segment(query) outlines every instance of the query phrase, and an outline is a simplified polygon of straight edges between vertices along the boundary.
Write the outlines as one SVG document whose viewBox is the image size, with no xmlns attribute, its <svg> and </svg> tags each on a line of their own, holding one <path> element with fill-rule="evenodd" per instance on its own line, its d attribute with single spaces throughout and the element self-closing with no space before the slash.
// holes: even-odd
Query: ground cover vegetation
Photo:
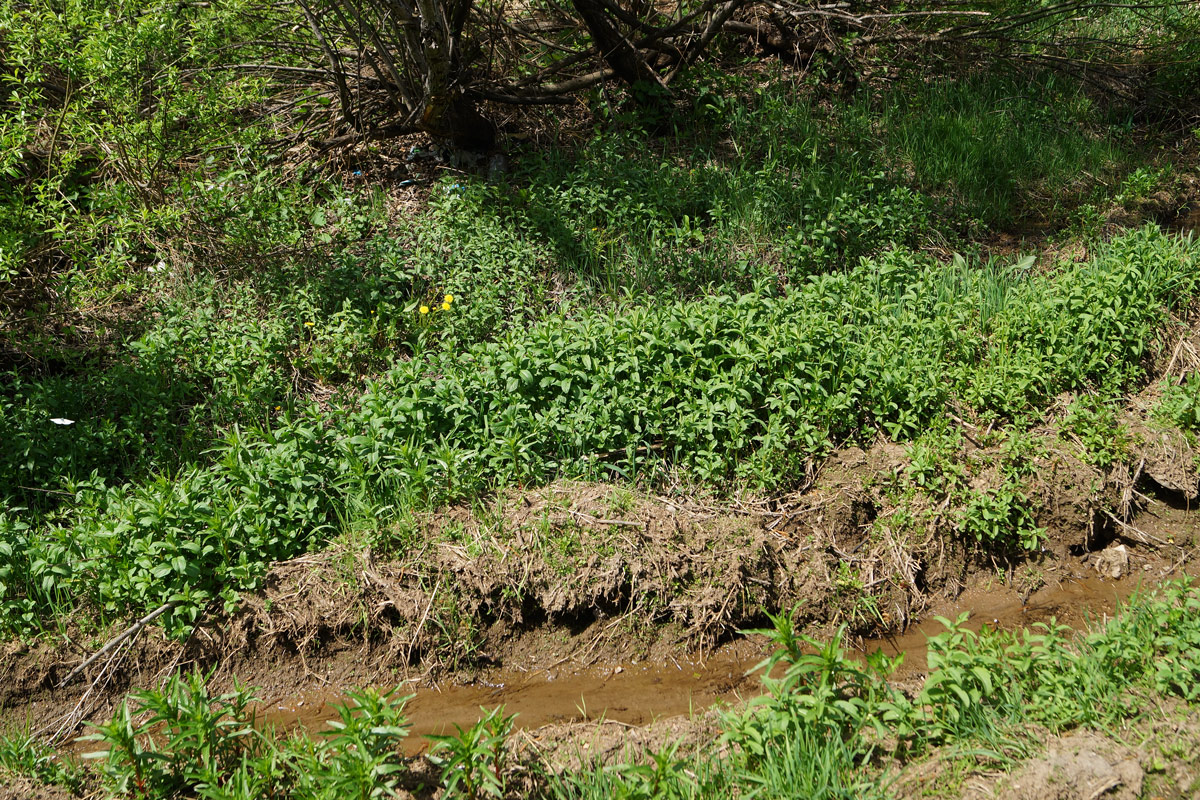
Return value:
<svg viewBox="0 0 1200 800">
<path fill-rule="evenodd" d="M 908 439 L 954 402 L 994 416 L 1025 413 L 1059 393 L 1092 385 L 1117 393 L 1136 375 L 1146 343 L 1174 297 L 1188 297 L 1195 278 L 1194 250 L 1148 230 L 1112 242 L 1108 254 L 1050 277 L 1011 277 L 1003 269 L 946 268 L 896 251 L 840 275 L 819 276 L 784 298 L 765 292 L 609 312 L 580 311 L 569 319 L 549 320 L 459 352 L 436 351 L 392 366 L 335 415 L 312 408 L 285 414 L 274 424 L 236 427 L 216 446 L 208 464 L 182 467 L 175 475 L 113 486 L 94 476 L 70 486 L 76 501 L 67 522 L 36 526 L 6 513 L 6 619 L 14 633 L 39 624 L 71 599 L 120 618 L 172 602 L 171 618 L 185 625 L 218 596 L 236 603 L 236 592 L 253 587 L 267 563 L 297 554 L 360 514 L 381 520 L 406 508 L 443 504 L 498 485 L 544 481 L 553 477 L 651 479 L 664 462 L 709 481 L 740 480 L 773 489 L 803 473 L 802 464 L 867 431 Z M 980 311 L 980 296 L 997 296 L 996 281 L 1013 282 L 995 310 Z M 1003 514 L 980 537 L 1003 540 L 1013 528 Z M 999 497 L 980 499 L 979 518 L 991 518 Z"/>
<path fill-rule="evenodd" d="M 398 19 L 427 21 L 419 37 L 371 3 L 0 3 L 0 631 L 15 640 L 93 639 L 151 613 L 168 636 L 185 640 L 205 618 L 234 613 L 278 562 L 349 541 L 398 560 L 415 551 L 423 514 L 565 479 L 609 483 L 632 490 L 775 499 L 804 488 L 831 454 L 883 440 L 908 444 L 906 465 L 880 487 L 902 511 L 875 526 L 923 525 L 971 542 L 989 558 L 1039 554 L 1048 538 L 1033 489 L 1037 426 L 1052 418 L 1097 474 L 1142 473 L 1130 462 L 1141 441 L 1120 416 L 1128 397 L 1163 379 L 1152 422 L 1198 450 L 1200 385 L 1186 357 L 1161 370 L 1164 331 L 1189 319 L 1200 284 L 1200 245 L 1161 228 L 1196 200 L 1198 14 L 1188 3 L 831 7 L 716 2 L 647 7 L 417 3 Z M 997 700 L 981 729 L 1046 706 L 1040 685 L 1010 680 L 1011 662 L 1054 659 L 1052 683 L 1094 667 L 1096 643 L 947 634 L 944 664 L 967 662 L 969 711 L 932 676 L 922 695 L 904 696 L 830 645 L 819 664 L 800 652 L 777 616 L 788 673 L 760 709 L 725 721 L 734 760 L 660 753 L 652 766 L 538 778 L 540 791 L 563 795 L 691 796 L 734 791 L 772 797 L 783 781 L 813 780 L 813 795 L 846 796 L 889 736 L 912 750 L 963 739 L 975 707 Z M 399 697 L 363 691 L 333 737 L 274 743 L 247 726 L 249 694 L 211 697 L 202 680 L 177 677 L 99 732 L 112 749 L 104 780 L 115 795 L 240 797 L 270 785 L 279 796 L 375 796 L 405 779 L 394 746 L 404 729 Z M 474 798 L 522 791 L 501 761 L 510 722 L 499 713 L 439 747 L 446 790 Z M 83 778 L 30 744 L 11 740 L 0 756 L 6 768 L 76 789 Z M 849 559 L 835 580 L 860 628 L 885 618 Z M 1183 588 L 1130 614 L 1168 618 L 1195 599 Z M 986 468 L 960 457 L 966 436 L 1002 445 Z M 1114 723 L 1072 708 L 1043 726 Z M 201 726 L 157 751 L 156 726 L 183 727 Z M 792 757 L 814 749 L 826 755 L 818 775 Z M 1186 676 L 1152 690 L 1187 698 Z"/>
</svg>

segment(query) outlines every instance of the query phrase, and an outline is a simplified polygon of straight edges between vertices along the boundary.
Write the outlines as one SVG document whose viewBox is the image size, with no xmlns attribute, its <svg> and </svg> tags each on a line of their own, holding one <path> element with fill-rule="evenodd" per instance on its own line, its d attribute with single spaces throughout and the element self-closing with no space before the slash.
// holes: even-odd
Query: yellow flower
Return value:
<svg viewBox="0 0 1200 800">
<path fill-rule="evenodd" d="M 421 305 L 419 310 L 421 314 L 428 314 L 430 309 L 427 305 Z"/>
<path fill-rule="evenodd" d="M 444 298 L 444 302 L 447 304 L 452 303 L 454 300 L 454 296 L 450 294 L 446 294 Z"/>
<path fill-rule="evenodd" d="M 448 302 L 443 302 L 441 306 L 443 310 L 449 310 L 451 306 L 452 305 Z"/>
<path fill-rule="evenodd" d="M 311 321 L 306 321 L 303 325 L 310 327 L 314 326 L 315 323 Z"/>
<path fill-rule="evenodd" d="M 277 405 L 275 407 L 276 412 L 277 411 L 281 410 L 281 406 Z"/>
</svg>

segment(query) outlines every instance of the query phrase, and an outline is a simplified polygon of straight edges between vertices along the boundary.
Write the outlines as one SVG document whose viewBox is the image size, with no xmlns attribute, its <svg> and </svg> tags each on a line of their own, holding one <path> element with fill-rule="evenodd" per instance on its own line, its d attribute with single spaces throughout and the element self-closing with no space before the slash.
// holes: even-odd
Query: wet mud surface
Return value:
<svg viewBox="0 0 1200 800">
<path fill-rule="evenodd" d="M 582 670 L 561 666 L 532 671 L 497 670 L 475 683 L 465 685 L 445 684 L 419 689 L 404 709 L 412 726 L 406 748 L 411 755 L 423 751 L 428 744 L 422 736 L 455 733 L 455 726 L 468 727 L 481 717 L 481 707 L 490 709 L 503 705 L 507 714 L 517 714 L 516 724 L 519 729 L 537 729 L 548 725 L 604 720 L 630 726 L 643 726 L 662 719 L 700 712 L 722 702 L 731 704 L 759 692 L 759 678 L 749 672 L 766 655 L 765 641 L 740 640 L 703 659 L 676 658 L 666 662 L 648 662 L 595 666 Z M 303 727 L 316 732 L 337 716 L 332 704 L 345 704 L 347 699 L 338 689 L 317 688 L 284 697 L 263 698 L 263 723 L 285 730 Z"/>
<path fill-rule="evenodd" d="M 731 641 L 706 657 L 601 665 L 580 669 L 566 662 L 535 670 L 493 670 L 475 683 L 438 685 L 414 690 L 405 710 L 412 726 L 406 748 L 409 755 L 420 753 L 429 746 L 424 736 L 454 733 L 455 726 L 466 727 L 481 719 L 481 710 L 503 705 L 507 714 L 516 714 L 517 729 L 539 729 L 549 725 L 603 720 L 628 726 L 643 726 L 662 719 L 696 714 L 715 706 L 735 705 L 762 692 L 759 674 L 751 671 L 770 653 L 769 640 L 759 635 Z M 1151 589 L 1162 580 L 1168 565 L 1146 562 L 1118 581 L 1088 573 L 1087 564 L 1029 594 L 1001 584 L 967 590 L 955 602 L 942 605 L 900 634 L 844 642 L 851 653 L 863 657 L 877 651 L 903 658 L 893 677 L 899 681 L 918 677 L 926 672 L 927 639 L 946 630 L 939 617 L 953 621 L 966 614 L 965 629 L 1019 630 L 1050 621 L 1078 630 L 1107 621 L 1134 592 Z M 333 707 L 349 700 L 338 687 L 315 686 L 303 691 L 262 698 L 263 723 L 283 731 L 301 728 L 317 732 L 338 716 Z M 1176 512 L 1180 522 L 1194 524 L 1189 514 Z"/>
</svg>

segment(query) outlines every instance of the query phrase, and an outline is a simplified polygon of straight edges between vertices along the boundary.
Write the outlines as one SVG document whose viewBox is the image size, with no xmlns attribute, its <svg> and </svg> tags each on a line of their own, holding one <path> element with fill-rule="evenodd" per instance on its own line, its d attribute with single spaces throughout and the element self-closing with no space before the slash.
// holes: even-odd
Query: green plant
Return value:
<svg viewBox="0 0 1200 800">
<path fill-rule="evenodd" d="M 549 796 L 561 800 L 700 800 L 730 789 L 729 778 L 722 766 L 707 760 L 680 757 L 678 744 L 667 744 L 646 754 L 644 763 L 599 764 L 584 755 L 582 768 L 544 776 Z"/>
<path fill-rule="evenodd" d="M 309 793 L 315 797 L 355 798 L 362 800 L 395 795 L 398 776 L 405 768 L 398 751 L 399 744 L 408 734 L 409 724 L 403 712 L 404 706 L 412 696 L 397 697 L 397 688 L 386 692 L 371 689 L 353 690 L 347 693 L 348 702 L 335 706 L 340 719 L 329 722 L 332 728 L 311 759 L 301 761 L 304 776 L 299 779 L 300 796 Z"/>
<path fill-rule="evenodd" d="M 966 472 L 962 464 L 957 462 L 962 444 L 962 437 L 958 430 L 943 425 L 931 426 L 930 430 L 920 436 L 908 449 L 908 463 L 904 470 L 911 483 L 930 495 L 939 497 L 960 491 L 966 484 Z"/>
<path fill-rule="evenodd" d="M 972 492 L 960 514 L 959 525 L 962 532 L 980 542 L 992 543 L 1005 547 L 1018 547 L 1028 550 L 1037 550 L 1045 531 L 1036 524 L 1031 504 L 1018 483 L 1007 477 L 995 491 Z"/>
<path fill-rule="evenodd" d="M 54 748 L 26 734 L 0 736 L 0 773 L 6 772 L 29 777 L 38 784 L 60 786 L 72 793 L 77 793 L 83 788 L 85 777 L 83 770 L 71 761 L 60 758 Z"/>
<path fill-rule="evenodd" d="M 2 624 L 27 630 L 71 598 L 88 600 L 108 619 L 174 602 L 163 623 L 182 633 L 214 599 L 233 604 L 239 591 L 254 587 L 268 563 L 318 545 L 354 523 L 352 513 L 400 519 L 409 511 L 474 495 L 496 485 L 534 483 L 564 477 L 654 482 L 675 468 L 716 486 L 785 487 L 801 473 L 795 465 L 821 457 L 834 444 L 879 426 L 902 440 L 938 424 L 949 402 L 974 402 L 982 414 L 1021 413 L 1067 387 L 1122 385 L 1134 376 L 1139 355 L 1164 313 L 1163 303 L 1191 292 L 1192 249 L 1177 240 L 1146 230 L 1112 241 L 1093 263 L 1063 269 L 1055 275 L 1014 277 L 984 322 L 978 305 L 1003 274 L 972 271 L 895 251 L 843 274 L 818 276 L 784 297 L 769 291 L 613 311 L 582 311 L 458 351 L 429 350 L 395 365 L 342 407 L 298 406 L 257 424 L 228 428 L 206 460 L 141 482 L 112 485 L 98 475 L 67 484 L 75 500 L 70 514 L 42 521 L 9 512 L 0 523 L 0 544 L 11 550 L 0 601 L 13 611 Z M 1039 534 L 1021 487 L 1028 456 L 1007 456 L 999 488 L 970 498 L 961 518 L 964 533 L 984 542 L 1035 548 Z M 912 478 L 947 488 L 961 483 L 945 447 L 928 439 Z"/>
<path fill-rule="evenodd" d="M 1003 444 L 997 470 L 1000 484 L 993 489 L 974 490 L 963 487 L 961 493 L 965 499 L 958 516 L 959 530 L 977 541 L 991 543 L 1003 548 L 1037 550 L 1046 530 L 1037 526 L 1032 502 L 1025 492 L 1025 485 L 1036 470 L 1035 457 L 1045 449 L 1040 440 L 1022 431 L 1019 425 L 1014 425 Z"/>
<path fill-rule="evenodd" d="M 1130 208 L 1140 201 L 1147 199 L 1155 191 L 1164 185 L 1168 185 L 1172 175 L 1171 167 L 1154 168 L 1143 166 L 1136 168 L 1127 174 L 1121 183 L 1113 199 L 1115 202 Z"/>
<path fill-rule="evenodd" d="M 1082 445 L 1084 460 L 1095 467 L 1108 468 L 1128 457 L 1133 441 L 1127 426 L 1119 423 L 1112 405 L 1103 403 L 1089 395 L 1075 400 L 1068 409 L 1063 421 L 1064 430 L 1074 434 Z"/>
<path fill-rule="evenodd" d="M 1161 401 L 1154 411 L 1156 417 L 1173 425 L 1190 434 L 1200 433 L 1200 373 L 1191 372 L 1182 383 L 1169 384 L 1164 387 Z"/>
<path fill-rule="evenodd" d="M 450 797 L 464 796 L 470 800 L 477 800 L 485 796 L 504 798 L 506 789 L 507 740 L 514 723 L 515 715 L 504 716 L 502 706 L 489 711 L 482 709 L 483 717 L 467 729 L 455 725 L 457 735 L 429 736 L 433 744 L 429 756 L 430 761 L 441 770 L 441 783 Z"/>
<path fill-rule="evenodd" d="M 207 689 L 207 677 L 196 671 L 185 677 L 172 675 L 162 689 L 133 693 L 133 710 L 128 700 L 120 705 L 110 722 L 94 724 L 95 732 L 82 739 L 106 745 L 108 749 L 85 754 L 86 759 L 103 759 L 102 772 L 108 789 L 115 795 L 150 798 L 171 797 L 198 790 L 200 786 L 219 787 L 237 770 L 245 758 L 255 758 L 268 747 L 255 727 L 251 709 L 255 699 L 252 692 L 238 685 L 229 693 L 213 697 Z"/>
</svg>

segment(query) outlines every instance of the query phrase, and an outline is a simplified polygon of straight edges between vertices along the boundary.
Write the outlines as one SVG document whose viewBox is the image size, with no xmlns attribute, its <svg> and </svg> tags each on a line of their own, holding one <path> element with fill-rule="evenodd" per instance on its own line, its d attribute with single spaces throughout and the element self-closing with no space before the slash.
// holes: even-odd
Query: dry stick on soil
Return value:
<svg viewBox="0 0 1200 800">
<path fill-rule="evenodd" d="M 49 736 L 51 742 L 56 741 L 67 732 L 75 728 L 87 713 L 86 703 L 93 692 L 115 672 L 115 667 L 132 647 L 133 639 L 125 639 L 123 648 L 119 645 L 116 653 L 105 664 L 71 710 L 35 732 L 34 736 L 39 736 L 49 731 L 57 721 L 57 726 Z"/>
<path fill-rule="evenodd" d="M 644 527 L 646 523 L 635 521 L 605 519 L 597 518 L 582 512 L 571 510 L 569 512 L 571 517 L 577 521 L 593 524 L 634 527 Z"/>
<path fill-rule="evenodd" d="M 1181 567 L 1191 558 L 1193 557 L 1200 548 L 1196 548 L 1191 551 L 1185 551 L 1178 561 L 1170 567 L 1161 573 L 1160 577 L 1165 578 L 1173 573 Z"/>
<path fill-rule="evenodd" d="M 1103 782 L 1102 782 L 1098 788 L 1090 794 L 1087 800 L 1095 800 L 1112 789 L 1124 784 L 1121 778 L 1113 777 Z"/>
<path fill-rule="evenodd" d="M 162 614 L 178 605 L 175 600 L 162 605 L 139 620 L 120 634 L 112 639 L 99 650 L 77 667 L 59 684 L 59 688 L 64 686 L 98 659 L 127 639 L 136 635 L 147 625 Z"/>
<path fill-rule="evenodd" d="M 198 618 L 184 641 L 169 664 L 158 672 L 155 679 L 163 686 L 169 678 L 175 674 L 181 665 L 181 661 L 188 651 L 189 646 L 196 637 L 197 632 L 201 631 L 200 624 L 200 618 Z M 219 600 L 213 600 L 208 607 L 202 614 L 207 614 Z M 196 659 L 190 659 L 187 663 L 192 663 Z"/>
<path fill-rule="evenodd" d="M 1135 488 L 1145 466 L 1146 457 L 1142 456 L 1136 468 L 1127 481 L 1122 482 L 1121 489 L 1121 499 L 1118 507 L 1121 517 L 1128 522 L 1133 516 L 1135 495 L 1137 494 Z"/>
<path fill-rule="evenodd" d="M 1146 533 L 1143 531 L 1127 523 L 1122 521 L 1110 512 L 1106 510 L 1104 513 L 1113 521 L 1124 529 L 1131 531 L 1135 534 L 1135 539 L 1144 544 L 1152 541 L 1167 547 L 1170 543 Z"/>
<path fill-rule="evenodd" d="M 420 636 L 428 619 L 432 606 L 436 599 L 441 583 L 442 573 L 439 569 L 439 573 L 422 616 L 415 629 L 406 649 L 405 660 L 405 670 L 411 664 L 412 658 L 412 651 Z"/>
<path fill-rule="evenodd" d="M 1187 341 L 1187 333 L 1178 342 L 1173 352 L 1172 358 L 1163 374 L 1169 377 L 1177 361 L 1178 361 L 1185 347 L 1190 353 L 1190 357 L 1188 360 L 1194 370 L 1200 360 L 1195 350 Z M 1185 369 L 1174 381 L 1179 382 L 1186 373 Z"/>
</svg>

